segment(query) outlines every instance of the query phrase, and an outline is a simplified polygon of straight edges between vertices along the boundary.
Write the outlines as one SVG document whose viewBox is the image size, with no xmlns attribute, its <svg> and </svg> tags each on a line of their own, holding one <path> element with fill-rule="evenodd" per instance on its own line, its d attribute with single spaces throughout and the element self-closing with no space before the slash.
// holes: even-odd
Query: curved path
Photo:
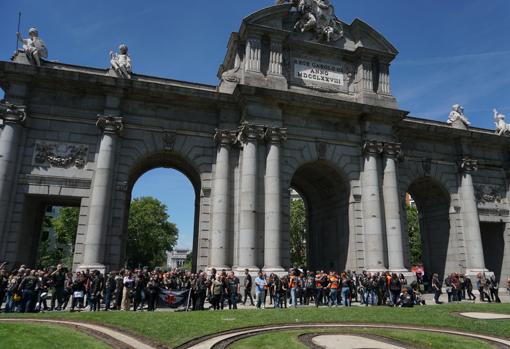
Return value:
<svg viewBox="0 0 510 349">
<path fill-rule="evenodd" d="M 244 338 L 270 331 L 302 330 L 305 329 L 342 329 L 357 328 L 407 330 L 430 332 L 444 334 L 457 335 L 489 342 L 503 348 L 510 348 L 510 340 L 502 338 L 486 335 L 460 331 L 427 327 L 420 327 L 400 325 L 368 324 L 322 324 L 303 324 L 281 325 L 262 327 L 244 329 L 216 335 L 205 338 L 202 340 L 195 340 L 190 343 L 177 347 L 184 349 L 200 349 L 223 348 L 240 338 Z"/>
<path fill-rule="evenodd" d="M 89 334 L 98 334 L 94 336 L 111 346 L 113 342 L 120 345 L 113 345 L 113 347 L 140 349 L 156 349 L 161 348 L 161 346 L 157 347 L 143 342 L 138 339 L 137 338 L 127 334 L 104 326 L 81 322 L 59 320 L 39 319 L 0 319 L 0 322 L 11 322 L 38 323 L 76 328 Z"/>
</svg>

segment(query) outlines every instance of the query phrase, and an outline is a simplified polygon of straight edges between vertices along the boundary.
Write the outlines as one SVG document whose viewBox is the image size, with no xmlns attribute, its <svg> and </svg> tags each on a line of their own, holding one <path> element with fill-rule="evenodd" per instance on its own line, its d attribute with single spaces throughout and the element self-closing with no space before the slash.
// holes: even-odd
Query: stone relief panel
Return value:
<svg viewBox="0 0 510 349">
<path fill-rule="evenodd" d="M 32 164 L 38 166 L 49 167 L 66 168 L 75 167 L 81 169 L 86 165 L 88 154 L 88 146 L 79 144 L 47 142 L 37 141 L 35 144 L 35 149 Z"/>
<path fill-rule="evenodd" d="M 475 185 L 475 193 L 478 204 L 497 203 L 502 203 L 505 196 L 505 192 L 496 186 L 487 185 Z"/>
</svg>

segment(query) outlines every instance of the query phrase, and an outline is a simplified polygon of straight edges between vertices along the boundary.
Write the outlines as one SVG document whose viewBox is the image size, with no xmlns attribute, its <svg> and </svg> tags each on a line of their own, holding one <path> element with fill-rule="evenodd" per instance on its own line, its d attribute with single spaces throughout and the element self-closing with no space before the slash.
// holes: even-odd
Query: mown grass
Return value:
<svg viewBox="0 0 510 349">
<path fill-rule="evenodd" d="M 175 347 L 196 338 L 221 332 L 246 327 L 259 327 L 264 325 L 281 324 L 314 323 L 361 323 L 413 325 L 455 329 L 485 334 L 510 337 L 510 320 L 479 320 L 463 318 L 451 315 L 452 312 L 474 311 L 479 312 L 494 312 L 510 314 L 510 304 L 455 304 L 453 305 L 429 306 L 410 308 L 372 307 L 330 308 L 314 308 L 250 310 L 224 311 L 214 312 L 210 311 L 198 312 L 157 312 L 153 313 L 143 312 L 115 312 L 53 313 L 25 315 L 2 315 L 13 317 L 30 316 L 40 318 L 58 318 L 92 322 L 110 325 L 147 337 L 171 347 Z"/>
<path fill-rule="evenodd" d="M 62 349 L 69 348 L 92 349 L 106 349 L 111 347 L 92 337 L 91 337 L 64 327 L 42 324 L 20 323 L 0 323 L 0 348 L 11 349 L 25 349 L 29 348 L 36 349 Z"/>
<path fill-rule="evenodd" d="M 422 332 L 420 331 L 406 331 L 379 329 L 343 329 L 338 330 L 298 330 L 266 333 L 236 341 L 229 349 L 272 349 L 276 348 L 295 349 L 304 349 L 308 348 L 300 341 L 298 337 L 303 334 L 310 333 L 325 334 L 332 333 L 339 334 L 343 333 L 347 334 L 367 334 L 376 335 L 395 340 L 417 347 L 436 349 L 448 349 L 455 348 L 460 349 L 465 348 L 492 349 L 492 346 L 480 340 L 461 337 L 461 336 Z"/>
</svg>

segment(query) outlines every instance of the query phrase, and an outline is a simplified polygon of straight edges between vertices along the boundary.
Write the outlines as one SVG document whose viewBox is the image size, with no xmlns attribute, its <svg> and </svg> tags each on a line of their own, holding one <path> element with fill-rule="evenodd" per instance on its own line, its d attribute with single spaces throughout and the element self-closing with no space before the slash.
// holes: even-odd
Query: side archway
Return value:
<svg viewBox="0 0 510 349">
<path fill-rule="evenodd" d="M 422 263 L 427 274 L 438 273 L 440 278 L 444 279 L 449 251 L 450 231 L 450 206 L 451 198 L 449 193 L 441 184 L 429 177 L 423 177 L 414 180 L 408 188 L 408 192 L 411 196 L 418 210 L 420 233 L 421 237 Z"/>
</svg>

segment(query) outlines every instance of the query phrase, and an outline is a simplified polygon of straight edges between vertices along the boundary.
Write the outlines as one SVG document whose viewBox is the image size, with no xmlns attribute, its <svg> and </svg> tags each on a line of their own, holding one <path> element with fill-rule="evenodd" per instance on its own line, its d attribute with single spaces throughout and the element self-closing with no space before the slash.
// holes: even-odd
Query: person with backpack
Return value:
<svg viewBox="0 0 510 349">
<path fill-rule="evenodd" d="M 442 284 L 437 273 L 434 273 L 432 279 L 432 288 L 434 292 L 434 298 L 435 304 L 442 304 L 442 302 L 440 300 L 440 296 L 442 292 Z"/>
</svg>

